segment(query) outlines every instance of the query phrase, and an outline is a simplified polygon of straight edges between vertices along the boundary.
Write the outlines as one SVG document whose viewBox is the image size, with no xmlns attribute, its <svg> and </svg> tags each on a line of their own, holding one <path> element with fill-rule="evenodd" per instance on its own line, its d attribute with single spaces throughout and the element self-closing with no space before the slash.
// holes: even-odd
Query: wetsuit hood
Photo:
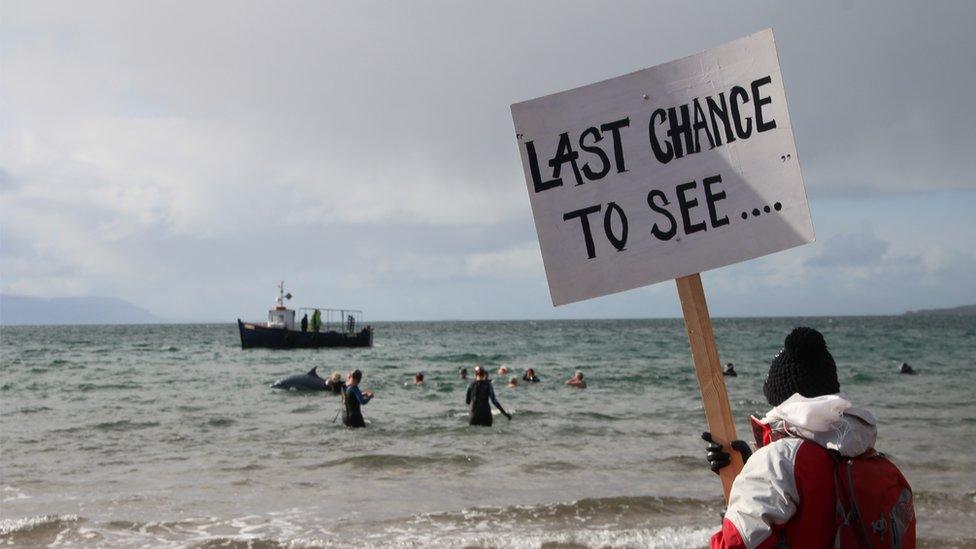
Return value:
<svg viewBox="0 0 976 549">
<path fill-rule="evenodd" d="M 760 422 L 771 431 L 810 440 L 827 449 L 836 451 L 845 456 L 857 456 L 872 448 L 877 438 L 876 420 L 872 413 L 865 409 L 854 406 L 842 393 L 807 398 L 797 393 L 779 405 L 770 410 Z"/>
</svg>

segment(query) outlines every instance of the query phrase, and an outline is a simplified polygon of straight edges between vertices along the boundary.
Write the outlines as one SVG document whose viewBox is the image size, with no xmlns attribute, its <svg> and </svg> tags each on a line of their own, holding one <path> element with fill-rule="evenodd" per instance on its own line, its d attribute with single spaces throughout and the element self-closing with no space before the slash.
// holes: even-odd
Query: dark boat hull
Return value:
<svg viewBox="0 0 976 549">
<path fill-rule="evenodd" d="M 332 331 L 320 332 L 304 332 L 279 328 L 270 328 L 259 324 L 245 323 L 238 319 L 242 348 L 269 348 L 278 349 L 348 347 L 371 347 L 373 336 L 372 329 L 368 327 L 353 333 L 345 333 Z"/>
</svg>

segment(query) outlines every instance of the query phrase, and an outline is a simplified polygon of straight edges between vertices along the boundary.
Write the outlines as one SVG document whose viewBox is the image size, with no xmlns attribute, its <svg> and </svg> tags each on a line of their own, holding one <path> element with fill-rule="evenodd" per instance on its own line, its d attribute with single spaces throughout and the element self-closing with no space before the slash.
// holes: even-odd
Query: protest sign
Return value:
<svg viewBox="0 0 976 549">
<path fill-rule="evenodd" d="M 553 303 L 561 305 L 697 273 L 812 242 L 814 236 L 797 157 L 772 31 L 768 30 L 695 55 L 612 79 L 511 106 L 525 175 Z"/>
<path fill-rule="evenodd" d="M 736 434 L 699 273 L 814 241 L 814 233 L 802 181 L 772 29 L 766 30 L 695 55 L 597 83 L 512 105 L 516 134 L 553 304 L 558 306 L 675 278 L 709 425 L 715 441 L 726 445 Z M 732 465 L 721 472 L 726 495 L 742 463 L 735 451 Z"/>
</svg>

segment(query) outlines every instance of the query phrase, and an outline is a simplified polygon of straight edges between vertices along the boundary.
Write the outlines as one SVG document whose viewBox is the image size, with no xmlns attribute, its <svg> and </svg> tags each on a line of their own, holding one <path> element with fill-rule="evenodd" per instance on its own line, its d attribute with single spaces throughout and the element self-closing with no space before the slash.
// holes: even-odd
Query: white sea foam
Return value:
<svg viewBox="0 0 976 549">
<path fill-rule="evenodd" d="M 688 527 L 666 527 L 654 529 L 622 529 L 586 528 L 568 531 L 512 532 L 493 532 L 490 524 L 476 525 L 475 531 L 459 532 L 415 531 L 403 529 L 367 539 L 360 545 L 369 547 L 417 548 L 421 547 L 444 548 L 465 546 L 484 547 L 495 547 L 501 549 L 522 549 L 537 548 L 546 544 L 553 544 L 599 548 L 627 548 L 636 547 L 659 548 L 686 548 L 708 546 L 711 529 Z"/>
<path fill-rule="evenodd" d="M 18 500 L 30 499 L 30 496 L 23 491 L 18 488 L 11 486 L 4 486 L 2 489 L 2 503 L 10 502 Z"/>
<path fill-rule="evenodd" d="M 6 536 L 12 534 L 25 532 L 42 527 L 61 524 L 72 523 L 79 521 L 79 517 L 75 515 L 45 515 L 15 519 L 0 519 L 0 536 Z"/>
</svg>

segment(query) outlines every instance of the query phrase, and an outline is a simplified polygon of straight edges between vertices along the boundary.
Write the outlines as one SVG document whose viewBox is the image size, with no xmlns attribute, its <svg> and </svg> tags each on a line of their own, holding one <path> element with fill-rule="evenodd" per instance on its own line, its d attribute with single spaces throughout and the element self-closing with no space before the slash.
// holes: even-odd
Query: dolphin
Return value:
<svg viewBox="0 0 976 549">
<path fill-rule="evenodd" d="M 271 388 L 280 389 L 293 389 L 300 390 L 323 391 L 327 390 L 326 381 L 316 374 L 317 367 L 315 367 L 305 374 L 298 374 L 289 376 L 281 379 L 271 385 Z"/>
</svg>

